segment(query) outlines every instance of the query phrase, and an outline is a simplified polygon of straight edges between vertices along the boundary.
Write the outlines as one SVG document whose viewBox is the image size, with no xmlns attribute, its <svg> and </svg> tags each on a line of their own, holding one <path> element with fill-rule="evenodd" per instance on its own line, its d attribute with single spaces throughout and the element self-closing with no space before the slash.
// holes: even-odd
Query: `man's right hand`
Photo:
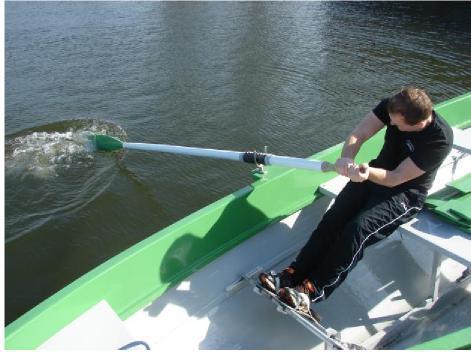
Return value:
<svg viewBox="0 0 471 352">
<path fill-rule="evenodd" d="M 348 176 L 348 171 L 349 167 L 351 167 L 355 166 L 354 161 L 354 160 L 350 158 L 343 157 L 338 159 L 337 160 L 335 163 L 335 168 L 338 174 L 349 177 Z"/>
</svg>

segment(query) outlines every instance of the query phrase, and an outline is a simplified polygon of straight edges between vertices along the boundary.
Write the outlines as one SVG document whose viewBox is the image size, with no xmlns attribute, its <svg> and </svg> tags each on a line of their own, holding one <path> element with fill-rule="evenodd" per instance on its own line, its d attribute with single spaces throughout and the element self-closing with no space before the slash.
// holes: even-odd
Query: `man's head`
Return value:
<svg viewBox="0 0 471 352">
<path fill-rule="evenodd" d="M 403 131 L 411 131 L 420 130 L 429 124 L 432 113 L 432 103 L 430 98 L 425 91 L 417 88 L 409 87 L 403 89 L 392 97 L 389 100 L 387 108 L 391 120 L 391 124 L 396 126 Z"/>
</svg>

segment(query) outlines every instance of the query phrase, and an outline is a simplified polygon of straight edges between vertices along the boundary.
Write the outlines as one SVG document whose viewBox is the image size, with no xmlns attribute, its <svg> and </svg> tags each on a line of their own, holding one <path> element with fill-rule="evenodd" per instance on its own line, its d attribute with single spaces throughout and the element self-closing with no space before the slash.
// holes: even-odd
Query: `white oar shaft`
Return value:
<svg viewBox="0 0 471 352">
<path fill-rule="evenodd" d="M 197 156 L 204 157 L 222 159 L 238 161 L 242 161 L 244 153 L 240 152 L 233 151 L 191 147 L 160 144 L 134 143 L 129 143 L 123 142 L 123 148 L 128 149 L 140 150 L 147 151 L 152 151 L 185 155 Z"/>
<path fill-rule="evenodd" d="M 331 163 L 314 160 L 268 154 L 249 152 L 243 152 L 190 147 L 160 144 L 132 143 L 123 142 L 123 149 L 129 149 L 169 153 L 195 156 L 247 162 L 254 163 L 254 158 L 259 163 L 263 164 L 305 169 L 317 171 L 335 171 Z"/>
<path fill-rule="evenodd" d="M 269 155 L 266 159 L 266 164 L 271 165 L 283 166 L 287 167 L 307 169 L 317 171 L 322 171 L 322 163 L 321 161 L 290 157 L 273 155 Z"/>
</svg>

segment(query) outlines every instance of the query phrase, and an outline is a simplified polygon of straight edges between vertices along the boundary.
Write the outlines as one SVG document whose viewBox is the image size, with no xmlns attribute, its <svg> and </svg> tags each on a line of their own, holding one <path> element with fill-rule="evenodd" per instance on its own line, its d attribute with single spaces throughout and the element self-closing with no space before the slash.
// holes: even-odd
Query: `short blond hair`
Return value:
<svg viewBox="0 0 471 352">
<path fill-rule="evenodd" d="M 432 101 L 426 91 L 415 87 L 406 87 L 389 99 L 387 109 L 389 113 L 399 113 L 403 115 L 407 124 L 413 125 L 428 118 L 431 115 L 433 107 Z"/>
</svg>

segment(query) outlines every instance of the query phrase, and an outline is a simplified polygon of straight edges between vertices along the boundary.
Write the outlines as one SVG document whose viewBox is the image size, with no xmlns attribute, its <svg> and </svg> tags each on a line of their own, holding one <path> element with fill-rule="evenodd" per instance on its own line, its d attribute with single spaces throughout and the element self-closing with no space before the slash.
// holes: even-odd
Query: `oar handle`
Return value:
<svg viewBox="0 0 471 352">
<path fill-rule="evenodd" d="M 336 172 L 335 164 L 329 163 L 331 162 L 323 161 L 321 165 L 321 170 L 324 172 Z"/>
</svg>

